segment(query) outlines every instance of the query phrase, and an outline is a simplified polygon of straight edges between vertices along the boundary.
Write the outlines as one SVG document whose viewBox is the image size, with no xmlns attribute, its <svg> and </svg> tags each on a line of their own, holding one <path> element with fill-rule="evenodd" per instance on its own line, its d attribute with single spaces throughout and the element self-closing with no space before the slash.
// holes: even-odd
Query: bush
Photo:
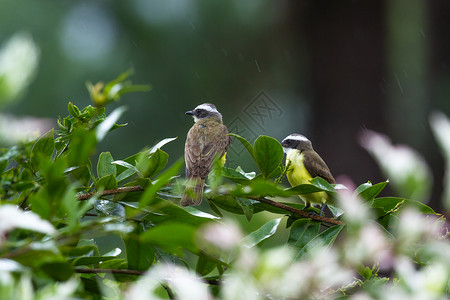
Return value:
<svg viewBox="0 0 450 300">
<path fill-rule="evenodd" d="M 258 171 L 246 172 L 240 168 L 232 169 L 216 165 L 208 180 L 209 185 L 205 193 L 209 207 L 182 207 L 178 205 L 184 182 L 178 175 L 183 164 L 182 158 L 169 161 L 169 155 L 160 148 L 175 138 L 163 139 L 153 147 L 123 159 L 116 159 L 108 152 L 99 153 L 96 167 L 92 162 L 96 147 L 109 132 L 124 126 L 115 124 L 126 110 L 121 106 L 106 116 L 105 105 L 116 100 L 125 92 L 149 89 L 126 82 L 127 73 L 110 83 L 88 86 L 94 105 L 80 109 L 70 102 L 68 106 L 69 116 L 58 119 L 58 129 L 49 131 L 36 140 L 0 150 L 0 198 L 0 299 L 86 298 L 91 299 L 242 299 L 445 299 L 448 295 L 450 271 L 450 247 L 443 217 L 421 202 L 397 197 L 377 197 L 389 182 L 363 184 L 353 189 L 351 181 L 343 185 L 331 185 L 320 178 L 313 179 L 311 183 L 289 188 L 281 186 L 286 170 L 282 163 L 283 156 L 281 144 L 272 137 L 260 136 L 253 145 L 242 137 L 232 134 L 234 138 L 245 146 L 258 167 Z M 296 195 L 324 191 L 335 199 L 330 208 L 337 218 L 321 217 L 315 207 L 305 212 Z M 229 216 L 244 215 L 251 223 L 253 215 L 264 211 L 271 213 L 272 219 L 255 231 L 245 235 L 241 227 Z M 262 247 L 264 241 L 288 230 L 288 239 L 275 247 Z M 106 253 L 99 245 L 106 238 L 113 239 L 118 247 Z M 285 218 L 286 229 L 280 226 Z"/>
</svg>

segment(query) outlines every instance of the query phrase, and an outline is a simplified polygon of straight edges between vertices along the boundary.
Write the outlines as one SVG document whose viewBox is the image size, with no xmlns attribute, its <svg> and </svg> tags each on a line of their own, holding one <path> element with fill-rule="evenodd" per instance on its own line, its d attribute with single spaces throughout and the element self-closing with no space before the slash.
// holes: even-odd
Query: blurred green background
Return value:
<svg viewBox="0 0 450 300">
<path fill-rule="evenodd" d="M 35 73 L 26 75 L 33 67 L 33 62 L 23 65 L 17 75 L 24 83 L 20 94 L 0 95 L 1 131 L 12 133 L 14 122 L 6 116 L 31 116 L 51 119 L 67 115 L 67 104 L 69 100 L 81 108 L 91 103 L 84 82 L 108 81 L 130 68 L 134 70 L 133 83 L 152 84 L 152 92 L 127 95 L 120 102 L 130 108 L 121 121 L 130 125 L 110 134 L 97 151 L 110 151 L 115 159 L 124 158 L 166 137 L 180 137 L 164 149 L 173 157 L 183 156 L 184 136 L 194 121 L 183 113 L 204 102 L 214 103 L 222 113 L 230 130 L 254 141 L 258 134 L 267 134 L 280 140 L 292 132 L 302 133 L 309 137 L 336 177 L 347 174 L 357 183 L 385 180 L 372 158 L 359 145 L 359 135 L 367 129 L 385 133 L 396 143 L 408 144 L 424 156 L 433 169 L 434 185 L 431 205 L 439 210 L 442 190 L 443 161 L 429 128 L 429 113 L 438 109 L 450 116 L 450 2 L 442 0 L 291 1 L 243 0 L 217 1 L 196 0 L 62 1 L 1 0 L 0 5 L 0 40 L 2 49 L 17 34 L 34 43 L 36 49 L 24 53 L 24 57 L 36 56 L 37 67 Z M 229 167 L 255 168 L 239 143 L 235 141 L 228 157 Z M 0 54 L 0 85 L 5 82 L 6 65 L 15 59 L 2 59 Z M 29 126 L 34 129 L 40 126 L 38 121 Z"/>
</svg>

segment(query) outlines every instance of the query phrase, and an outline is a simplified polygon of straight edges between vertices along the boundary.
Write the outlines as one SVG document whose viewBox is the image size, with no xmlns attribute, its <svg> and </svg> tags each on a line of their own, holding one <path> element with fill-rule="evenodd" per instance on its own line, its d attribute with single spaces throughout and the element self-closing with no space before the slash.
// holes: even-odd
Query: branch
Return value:
<svg viewBox="0 0 450 300">
<path fill-rule="evenodd" d="M 146 271 L 142 271 L 125 269 L 111 269 L 91 268 L 75 268 L 75 273 L 92 274 L 106 273 L 115 274 L 130 275 L 139 276 L 143 275 Z M 214 279 L 203 279 L 207 284 L 212 285 L 216 285 L 216 286 L 220 285 L 220 280 Z M 164 285 L 162 286 L 166 288 Z"/>
<path fill-rule="evenodd" d="M 314 220 L 331 224 L 339 225 L 346 224 L 341 221 L 334 219 L 312 214 L 299 209 L 268 199 L 264 197 L 259 197 L 249 196 L 248 198 L 285 210 L 305 218 L 309 218 Z M 98 195 L 103 196 L 131 192 L 139 192 L 145 190 L 140 186 L 129 186 L 127 187 L 122 187 L 115 189 L 106 190 L 101 193 L 97 193 L 95 192 L 78 195 L 78 200 L 86 200 L 98 194 Z"/>
<path fill-rule="evenodd" d="M 125 269 L 109 269 L 91 268 L 75 268 L 75 272 L 78 273 L 90 274 L 105 273 L 119 274 L 140 276 L 144 274 L 146 272 L 142 271 Z"/>
<path fill-rule="evenodd" d="M 101 196 L 111 195 L 116 194 L 130 192 L 135 192 L 144 191 L 144 189 L 140 186 L 130 186 L 126 187 L 122 187 L 115 189 L 105 190 L 101 193 L 94 192 L 90 193 L 81 194 L 77 196 L 79 200 L 86 200 L 98 194 Z"/>
<path fill-rule="evenodd" d="M 318 221 L 327 223 L 332 224 L 340 225 L 345 224 L 345 223 L 336 219 L 324 217 L 306 212 L 306 211 L 301 210 L 284 204 L 262 197 L 261 198 L 257 197 L 250 196 L 248 198 L 276 207 L 290 212 L 303 217 L 312 219 Z"/>
</svg>

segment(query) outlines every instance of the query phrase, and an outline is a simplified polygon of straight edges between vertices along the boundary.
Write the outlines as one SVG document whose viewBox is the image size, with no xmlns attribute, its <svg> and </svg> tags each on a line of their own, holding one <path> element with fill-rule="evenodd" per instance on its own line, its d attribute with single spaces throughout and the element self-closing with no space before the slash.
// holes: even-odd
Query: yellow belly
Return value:
<svg viewBox="0 0 450 300">
<path fill-rule="evenodd" d="M 303 154 L 298 150 L 290 150 L 287 155 L 286 162 L 287 165 L 289 161 L 291 162 L 290 167 L 287 173 L 287 177 L 289 182 L 292 186 L 296 186 L 302 184 L 308 184 L 313 177 L 310 174 L 306 169 L 303 163 Z M 298 196 L 307 204 L 309 203 L 316 204 L 320 204 L 324 203 L 328 201 L 328 194 L 325 192 L 318 192 L 314 193 L 301 195 Z"/>
<path fill-rule="evenodd" d="M 220 158 L 220 165 L 223 167 L 225 165 L 226 161 L 226 156 L 227 152 L 223 153 L 225 154 Z"/>
</svg>

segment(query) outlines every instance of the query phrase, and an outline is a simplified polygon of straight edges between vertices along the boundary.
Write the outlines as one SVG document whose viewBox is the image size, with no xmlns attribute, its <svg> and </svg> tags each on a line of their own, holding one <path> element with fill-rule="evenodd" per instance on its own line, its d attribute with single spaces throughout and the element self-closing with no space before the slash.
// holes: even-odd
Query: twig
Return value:
<svg viewBox="0 0 450 300">
<path fill-rule="evenodd" d="M 174 294 L 170 288 L 167 284 L 161 284 L 162 286 L 166 291 L 170 300 L 175 299 L 175 295 Z"/>
<path fill-rule="evenodd" d="M 307 212 L 287 205 L 268 199 L 264 197 L 257 197 L 249 196 L 248 198 L 276 207 L 290 212 L 303 217 L 308 218 L 322 222 L 325 222 L 331 224 L 341 225 L 345 224 L 345 223 L 336 219 L 334 219 L 312 214 Z"/>
<path fill-rule="evenodd" d="M 20 208 L 24 209 L 25 204 L 31 194 L 32 193 L 30 193 L 26 195 L 19 205 Z"/>
<path fill-rule="evenodd" d="M 78 273 L 90 274 L 105 273 L 119 274 L 140 276 L 146 272 L 143 271 L 125 269 L 109 269 L 91 268 L 75 268 L 75 272 Z"/>
<path fill-rule="evenodd" d="M 111 269 L 91 268 L 75 268 L 75 272 L 77 273 L 90 274 L 108 273 L 113 274 L 117 274 L 130 275 L 139 276 L 143 275 L 146 271 L 142 271 L 125 269 Z M 210 285 L 215 285 L 217 286 L 221 284 L 220 280 L 214 279 L 204 279 L 205 282 Z M 163 286 L 167 291 L 168 286 L 163 285 Z"/>
<path fill-rule="evenodd" d="M 326 223 L 339 225 L 346 224 L 341 221 L 334 219 L 320 216 L 309 213 L 299 209 L 268 199 L 264 197 L 259 197 L 249 196 L 248 198 L 259 201 L 266 204 L 282 209 L 303 217 Z M 106 190 L 101 193 L 100 192 L 100 196 L 112 195 L 121 193 L 132 192 L 145 191 L 141 186 L 129 186 L 127 187 L 123 187 L 115 189 Z M 86 200 L 96 195 L 96 191 L 91 193 L 89 193 L 78 195 L 78 200 Z"/>
<path fill-rule="evenodd" d="M 284 177 L 285 175 L 286 177 L 287 172 L 288 172 L 291 165 L 291 161 L 289 159 L 288 162 L 281 174 L 275 181 L 275 185 L 277 185 L 281 183 Z"/>
<path fill-rule="evenodd" d="M 133 192 L 144 191 L 144 189 L 140 186 L 130 186 L 126 187 L 122 187 L 115 189 L 105 190 L 99 195 L 103 196 L 116 194 L 129 192 Z M 78 194 L 78 199 L 81 200 L 86 200 L 98 194 L 96 193 L 98 192 L 94 192 L 90 193 L 87 193 L 79 195 Z"/>
</svg>

